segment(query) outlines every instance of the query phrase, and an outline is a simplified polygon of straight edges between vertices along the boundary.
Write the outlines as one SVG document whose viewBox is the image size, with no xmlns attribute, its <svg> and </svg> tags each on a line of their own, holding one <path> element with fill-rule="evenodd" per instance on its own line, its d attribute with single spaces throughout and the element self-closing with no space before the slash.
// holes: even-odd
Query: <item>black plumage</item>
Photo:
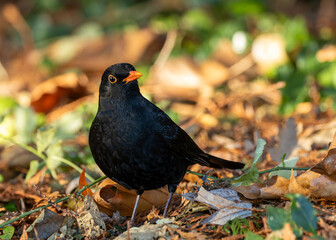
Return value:
<svg viewBox="0 0 336 240">
<path fill-rule="evenodd" d="M 141 75 L 131 64 L 121 63 L 110 66 L 103 73 L 99 90 L 99 105 L 97 114 L 91 126 L 89 136 L 89 143 L 93 157 L 100 168 L 107 176 L 128 189 L 136 189 L 138 196 L 132 217 L 134 221 L 138 200 L 143 191 L 154 189 L 168 185 L 168 189 L 171 194 L 166 206 L 164 214 L 165 216 L 172 195 L 181 181 L 188 167 L 195 163 L 216 168 L 223 168 L 238 169 L 243 168 L 244 164 L 217 158 L 202 151 L 188 135 L 188 134 L 177 125 L 161 110 L 141 95 L 137 80 Z"/>
</svg>

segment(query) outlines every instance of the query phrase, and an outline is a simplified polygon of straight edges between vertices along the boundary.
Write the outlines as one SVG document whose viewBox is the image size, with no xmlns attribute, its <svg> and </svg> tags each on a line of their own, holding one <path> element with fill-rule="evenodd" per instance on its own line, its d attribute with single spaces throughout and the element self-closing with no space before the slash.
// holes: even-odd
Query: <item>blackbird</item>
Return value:
<svg viewBox="0 0 336 240">
<path fill-rule="evenodd" d="M 201 150 L 186 132 L 177 125 L 160 109 L 141 95 L 138 84 L 137 79 L 142 76 L 130 63 L 120 63 L 108 67 L 103 73 L 99 90 L 99 104 L 98 111 L 89 131 L 89 145 L 95 161 L 101 170 L 110 178 L 128 189 L 135 189 L 137 193 L 136 201 L 130 222 L 134 223 L 137 207 L 142 193 L 146 190 L 156 189 L 167 185 L 170 194 L 164 210 L 164 217 L 166 217 L 169 205 L 174 192 L 186 173 L 188 166 L 198 163 L 202 165 L 217 168 L 241 169 L 245 164 L 226 160 L 208 154 Z"/>
</svg>

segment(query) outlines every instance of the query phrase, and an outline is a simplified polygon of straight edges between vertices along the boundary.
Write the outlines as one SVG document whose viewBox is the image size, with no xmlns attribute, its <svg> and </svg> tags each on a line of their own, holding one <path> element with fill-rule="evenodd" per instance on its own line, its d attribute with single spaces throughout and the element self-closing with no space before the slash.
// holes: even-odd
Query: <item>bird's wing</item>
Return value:
<svg viewBox="0 0 336 240">
<path fill-rule="evenodd" d="M 157 115 L 158 128 L 156 129 L 162 137 L 164 139 L 165 143 L 169 145 L 172 150 L 174 155 L 179 158 L 187 160 L 191 165 L 196 163 L 207 166 L 211 166 L 209 162 L 210 159 L 207 154 L 202 151 L 186 132 L 182 129 L 169 118 L 164 112 L 160 110 L 160 111 Z"/>
</svg>

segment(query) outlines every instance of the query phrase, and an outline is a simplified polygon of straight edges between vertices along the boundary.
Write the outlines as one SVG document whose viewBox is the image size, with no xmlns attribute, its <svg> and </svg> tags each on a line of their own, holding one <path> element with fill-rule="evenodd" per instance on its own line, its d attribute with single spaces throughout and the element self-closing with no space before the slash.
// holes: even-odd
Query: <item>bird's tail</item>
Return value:
<svg viewBox="0 0 336 240">
<path fill-rule="evenodd" d="M 239 162 L 235 162 L 223 159 L 213 156 L 209 154 L 206 154 L 209 158 L 208 162 L 210 167 L 215 168 L 223 168 L 236 169 L 240 169 L 244 168 L 245 164 Z"/>
</svg>

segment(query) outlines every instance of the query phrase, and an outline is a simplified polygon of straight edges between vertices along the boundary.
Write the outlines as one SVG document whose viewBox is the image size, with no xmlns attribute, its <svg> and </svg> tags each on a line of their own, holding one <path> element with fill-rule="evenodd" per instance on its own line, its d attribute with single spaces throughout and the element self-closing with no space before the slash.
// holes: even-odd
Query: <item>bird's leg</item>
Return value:
<svg viewBox="0 0 336 240">
<path fill-rule="evenodd" d="M 164 210 L 163 217 L 166 218 L 167 216 L 168 209 L 173 195 L 174 193 L 175 192 L 170 192 L 169 198 L 168 199 Z"/>
<path fill-rule="evenodd" d="M 137 194 L 136 200 L 133 211 L 131 218 L 131 225 L 135 225 L 135 218 L 139 202 L 141 194 Z"/>
</svg>

